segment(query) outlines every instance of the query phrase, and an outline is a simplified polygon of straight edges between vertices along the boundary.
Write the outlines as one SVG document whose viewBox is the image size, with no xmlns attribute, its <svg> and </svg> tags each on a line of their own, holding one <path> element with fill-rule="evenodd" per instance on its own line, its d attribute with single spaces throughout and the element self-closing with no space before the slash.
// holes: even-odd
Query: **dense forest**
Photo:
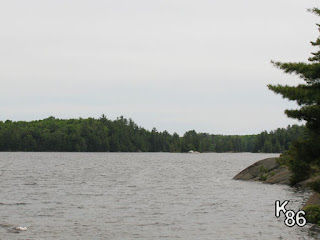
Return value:
<svg viewBox="0 0 320 240">
<path fill-rule="evenodd" d="M 187 152 L 191 150 L 202 152 L 257 152 L 278 153 L 287 150 L 292 142 L 303 135 L 306 127 L 294 125 L 289 126 L 285 129 L 278 129 L 269 133 L 265 131 L 256 135 L 244 135 L 246 136 L 235 135 L 229 136 L 204 133 L 198 133 L 194 130 L 186 132 L 181 138 L 177 133 L 169 134 L 167 131 L 159 132 L 155 128 L 150 131 L 140 127 L 130 119 L 120 117 L 113 121 L 108 119 L 103 115 L 98 119 L 91 118 L 85 119 L 58 119 L 54 117 L 29 122 L 21 121 L 16 122 L 8 120 L 4 122 L 0 122 L 0 151 L 48 151 L 77 152 Z"/>
</svg>

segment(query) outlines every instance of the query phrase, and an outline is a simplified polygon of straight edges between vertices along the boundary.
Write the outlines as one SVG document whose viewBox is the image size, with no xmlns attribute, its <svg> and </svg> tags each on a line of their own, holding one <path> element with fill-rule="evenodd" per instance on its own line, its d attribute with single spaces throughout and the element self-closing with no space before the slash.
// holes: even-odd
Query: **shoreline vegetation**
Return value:
<svg viewBox="0 0 320 240">
<path fill-rule="evenodd" d="M 273 183 L 285 183 L 295 187 L 299 185 L 309 187 L 315 192 L 311 197 L 303 208 L 306 213 L 306 217 L 308 222 L 320 225 L 320 144 L 320 49 L 320 36 L 315 41 L 311 41 L 312 46 L 317 47 L 318 51 L 312 52 L 312 56 L 308 58 L 308 62 L 284 62 L 272 61 L 271 63 L 285 73 L 290 74 L 295 74 L 305 82 L 296 86 L 282 85 L 275 85 L 269 84 L 268 88 L 275 93 L 280 95 L 284 98 L 297 103 L 299 109 L 289 109 L 285 110 L 285 114 L 290 118 L 300 120 L 304 120 L 306 129 L 303 137 L 294 141 L 288 150 L 283 153 L 278 159 L 266 159 L 258 162 L 250 166 L 235 177 L 235 179 L 251 180 L 259 180 L 264 182 L 273 181 L 279 179 Z M 320 15 L 320 8 L 307 9 L 319 17 Z M 320 24 L 316 24 L 320 30 Z"/>
<path fill-rule="evenodd" d="M 320 180 L 320 176 L 316 174 L 304 180 L 293 185 L 291 179 L 293 177 L 293 173 L 288 166 L 281 162 L 281 157 L 279 158 L 269 158 L 260 160 L 249 166 L 243 170 L 233 177 L 234 180 L 253 181 L 259 181 L 263 183 L 270 184 L 283 184 L 292 186 L 305 188 L 312 189 L 314 184 L 316 184 Z M 320 232 L 320 194 L 315 191 L 313 193 L 306 202 L 306 203 L 300 208 L 306 212 L 306 216 L 307 222 L 315 224 L 311 229 Z"/>
<path fill-rule="evenodd" d="M 259 134 L 253 135 L 219 135 L 204 133 L 198 133 L 194 130 L 188 131 L 182 137 L 175 133 L 171 134 L 166 131 L 160 132 L 154 128 L 150 131 L 139 126 L 131 119 L 127 119 L 122 116 L 113 121 L 108 119 L 103 114 L 99 119 L 89 118 L 85 119 L 81 118 L 77 119 L 58 119 L 54 117 L 50 117 L 42 120 L 30 121 L 0 121 L 0 151 L 14 151 L 55 152 L 179 152 L 249 152 L 280 153 L 288 150 L 292 142 L 299 138 L 303 137 L 305 133 L 305 126 L 294 125 L 268 132 L 264 131 Z"/>
</svg>

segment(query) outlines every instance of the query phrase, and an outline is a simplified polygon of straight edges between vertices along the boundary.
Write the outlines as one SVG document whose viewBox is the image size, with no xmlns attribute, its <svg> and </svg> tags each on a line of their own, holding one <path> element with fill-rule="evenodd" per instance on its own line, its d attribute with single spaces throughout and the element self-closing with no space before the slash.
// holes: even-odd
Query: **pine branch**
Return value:
<svg viewBox="0 0 320 240">
<path fill-rule="evenodd" d="M 308 84 L 318 84 L 320 81 L 320 63 L 315 63 L 309 64 L 301 62 L 295 63 L 286 63 L 270 61 L 276 67 L 282 70 L 286 73 L 291 74 L 296 74 L 301 78 L 305 80 Z"/>
<path fill-rule="evenodd" d="M 284 85 L 286 86 L 278 85 L 268 85 L 268 88 L 277 94 L 281 94 L 283 98 L 286 98 L 292 101 L 296 101 L 300 106 L 303 105 L 311 105 L 320 104 L 320 86 L 312 86 L 304 85 L 292 86 Z"/>
<path fill-rule="evenodd" d="M 320 16 L 320 9 L 316 8 L 311 8 L 313 9 L 307 9 L 307 11 L 308 11 L 315 14 Z"/>
</svg>

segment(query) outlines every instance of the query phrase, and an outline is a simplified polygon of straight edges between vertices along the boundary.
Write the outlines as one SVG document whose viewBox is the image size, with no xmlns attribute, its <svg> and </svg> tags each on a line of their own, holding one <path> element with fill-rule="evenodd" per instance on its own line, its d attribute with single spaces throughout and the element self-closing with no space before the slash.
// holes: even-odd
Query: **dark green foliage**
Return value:
<svg viewBox="0 0 320 240">
<path fill-rule="evenodd" d="M 318 205 L 312 205 L 305 207 L 303 210 L 305 211 L 306 215 L 305 214 L 308 223 L 315 223 L 319 225 L 320 225 L 320 206 Z"/>
<path fill-rule="evenodd" d="M 298 138 L 303 136 L 305 133 L 305 128 L 300 126 L 294 125 L 292 126 L 288 126 L 287 129 L 279 128 L 276 130 L 269 133 L 265 131 L 258 135 L 257 135 L 256 139 L 254 143 L 252 152 L 276 152 L 280 153 L 286 151 L 284 150 L 288 150 L 291 143 Z"/>
<path fill-rule="evenodd" d="M 305 81 L 305 84 L 301 84 L 297 86 L 279 85 L 268 85 L 269 89 L 282 96 L 282 97 L 296 102 L 301 107 L 298 109 L 284 110 L 288 117 L 300 120 L 305 120 L 307 130 L 302 138 L 296 141 L 285 155 L 283 155 L 284 160 L 290 167 L 293 172 L 292 184 L 294 184 L 309 177 L 310 175 L 314 174 L 315 170 L 319 170 L 320 164 L 320 51 L 311 54 L 314 55 L 308 59 L 309 63 L 300 62 L 296 63 L 288 62 L 290 63 L 271 62 L 286 73 L 297 75 Z M 315 42 L 311 42 L 312 45 L 319 48 L 320 44 L 320 37 Z M 315 8 L 310 11 L 320 16 L 320 10 L 316 8 Z"/>
<path fill-rule="evenodd" d="M 89 118 L 87 119 L 75 119 L 63 120 L 50 117 L 43 120 L 27 122 L 11 122 L 13 121 L 0 122 L 0 151 L 67 151 L 72 152 L 76 151 L 99 152 L 186 152 L 191 150 L 203 152 L 281 152 L 287 149 L 292 141 L 303 134 L 305 128 L 302 126 L 288 126 L 287 129 L 278 129 L 269 133 L 265 132 L 257 135 L 235 136 L 212 135 L 205 133 L 198 133 L 194 130 L 186 132 L 181 138 L 176 132 L 172 135 L 166 131 L 158 132 L 155 128 L 149 131 L 136 125 L 132 120 L 121 117 L 113 121 L 109 120 L 103 115 L 100 119 Z"/>
<path fill-rule="evenodd" d="M 316 180 L 314 181 L 309 184 L 309 186 L 310 188 L 317 192 L 320 192 L 320 180 Z"/>
<path fill-rule="evenodd" d="M 259 170 L 259 179 L 260 181 L 264 181 L 267 180 L 268 175 L 267 172 L 268 174 L 268 169 L 267 169 L 263 166 L 261 166 Z"/>
</svg>

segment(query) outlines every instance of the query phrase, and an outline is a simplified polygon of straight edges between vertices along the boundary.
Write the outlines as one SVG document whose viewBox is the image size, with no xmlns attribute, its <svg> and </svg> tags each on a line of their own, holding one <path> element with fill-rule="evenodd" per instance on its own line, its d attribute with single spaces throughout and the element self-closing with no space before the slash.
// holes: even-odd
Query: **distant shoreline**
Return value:
<svg viewBox="0 0 320 240">
<path fill-rule="evenodd" d="M 191 150 L 199 152 L 232 152 L 275 153 L 287 151 L 291 143 L 304 133 L 306 127 L 302 126 L 294 125 L 268 132 L 264 131 L 259 134 L 253 135 L 226 135 L 203 133 L 199 133 L 192 129 L 181 136 L 176 133 L 171 134 L 166 131 L 158 131 L 155 127 L 150 131 L 137 125 L 133 120 L 120 117 L 113 121 L 108 119 L 103 115 L 98 119 L 91 118 L 83 119 L 59 119 L 52 117 L 41 120 L 27 122 L 23 121 L 16 122 L 9 120 L 4 122 L 0 120 L 0 151 L 48 152 L 188 152 Z"/>
</svg>

